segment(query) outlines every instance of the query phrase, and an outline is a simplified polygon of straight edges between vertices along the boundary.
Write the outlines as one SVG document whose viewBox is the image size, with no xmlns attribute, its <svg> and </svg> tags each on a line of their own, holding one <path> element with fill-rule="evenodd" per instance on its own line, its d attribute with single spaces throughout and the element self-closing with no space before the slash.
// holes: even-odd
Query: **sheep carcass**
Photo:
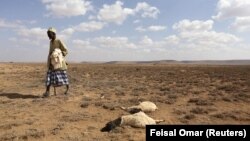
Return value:
<svg viewBox="0 0 250 141">
<path fill-rule="evenodd" d="M 147 101 L 143 101 L 145 102 L 142 102 L 138 105 L 125 108 L 126 107 L 121 107 L 122 109 L 127 111 L 131 113 L 135 113 L 139 111 L 148 112 L 152 112 L 158 109 L 158 108 L 153 102 Z"/>
<path fill-rule="evenodd" d="M 52 64 L 54 69 L 58 69 L 62 67 L 62 63 L 63 59 L 62 52 L 60 49 L 56 48 L 52 53 L 50 57 L 51 59 L 51 64 Z"/>
<path fill-rule="evenodd" d="M 148 125 L 152 125 L 156 124 L 160 122 L 162 122 L 165 120 L 155 120 L 150 117 L 143 112 L 139 112 L 131 115 L 125 115 L 118 118 L 114 120 L 107 123 L 105 127 L 101 129 L 102 132 L 109 131 L 110 131 L 118 126 L 128 126 L 140 128 L 145 128 L 147 124 Z"/>
</svg>

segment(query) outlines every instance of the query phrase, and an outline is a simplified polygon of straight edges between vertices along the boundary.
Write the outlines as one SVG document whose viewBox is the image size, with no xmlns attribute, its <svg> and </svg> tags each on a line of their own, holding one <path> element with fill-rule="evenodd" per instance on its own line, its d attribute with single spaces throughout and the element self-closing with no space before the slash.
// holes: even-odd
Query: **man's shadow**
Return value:
<svg viewBox="0 0 250 141">
<path fill-rule="evenodd" d="M 23 94 L 17 93 L 2 93 L 1 92 L 0 97 L 6 97 L 10 99 L 21 99 L 19 98 L 24 99 L 31 99 L 42 98 L 40 96 L 30 95 Z"/>
</svg>

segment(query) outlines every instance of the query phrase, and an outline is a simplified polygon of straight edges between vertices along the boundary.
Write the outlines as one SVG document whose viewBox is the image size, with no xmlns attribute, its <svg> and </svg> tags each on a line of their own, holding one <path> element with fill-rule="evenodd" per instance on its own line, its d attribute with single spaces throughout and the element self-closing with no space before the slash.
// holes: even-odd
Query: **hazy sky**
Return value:
<svg viewBox="0 0 250 141">
<path fill-rule="evenodd" d="M 49 46 L 49 41 L 46 32 L 48 27 L 52 26 L 56 28 L 58 37 L 66 44 L 69 51 L 67 58 L 70 61 L 109 61 L 160 60 L 199 60 L 250 59 L 250 0 L 116 0 L 13 0 L 0 0 L 0 61 L 33 61 L 46 62 Z"/>
</svg>

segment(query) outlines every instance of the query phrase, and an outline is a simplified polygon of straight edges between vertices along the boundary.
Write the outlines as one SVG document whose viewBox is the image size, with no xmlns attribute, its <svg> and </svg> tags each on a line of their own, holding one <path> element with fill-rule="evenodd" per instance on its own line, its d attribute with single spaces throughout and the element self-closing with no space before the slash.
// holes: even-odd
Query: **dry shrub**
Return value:
<svg viewBox="0 0 250 141">
<path fill-rule="evenodd" d="M 190 112 L 196 114 L 208 114 L 208 110 L 205 109 L 200 107 L 196 107 L 192 109 L 191 108 Z"/>
</svg>

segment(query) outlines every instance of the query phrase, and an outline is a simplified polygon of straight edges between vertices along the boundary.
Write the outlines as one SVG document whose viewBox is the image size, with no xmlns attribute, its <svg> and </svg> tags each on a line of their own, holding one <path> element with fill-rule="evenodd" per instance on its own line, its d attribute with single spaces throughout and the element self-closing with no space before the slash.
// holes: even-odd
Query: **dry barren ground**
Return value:
<svg viewBox="0 0 250 141">
<path fill-rule="evenodd" d="M 160 124 L 250 124 L 250 66 L 228 66 L 184 65 L 159 65 L 149 64 L 145 65 L 139 64 L 128 65 L 106 64 L 70 64 L 68 72 L 70 83 L 70 97 L 63 96 L 64 87 L 57 88 L 58 95 L 47 98 L 40 98 L 45 89 L 44 82 L 46 71 L 45 64 L 0 63 L 0 141 L 10 140 L 19 141 L 25 140 L 54 141 L 141 141 L 145 140 L 145 129 L 138 129 L 130 127 L 119 127 L 110 132 L 100 132 L 100 129 L 108 122 L 120 116 L 129 114 L 118 107 L 136 105 L 139 101 L 148 100 L 154 102 L 159 107 L 158 111 L 149 114 L 149 116 L 158 119 L 165 119 L 165 122 Z"/>
</svg>

